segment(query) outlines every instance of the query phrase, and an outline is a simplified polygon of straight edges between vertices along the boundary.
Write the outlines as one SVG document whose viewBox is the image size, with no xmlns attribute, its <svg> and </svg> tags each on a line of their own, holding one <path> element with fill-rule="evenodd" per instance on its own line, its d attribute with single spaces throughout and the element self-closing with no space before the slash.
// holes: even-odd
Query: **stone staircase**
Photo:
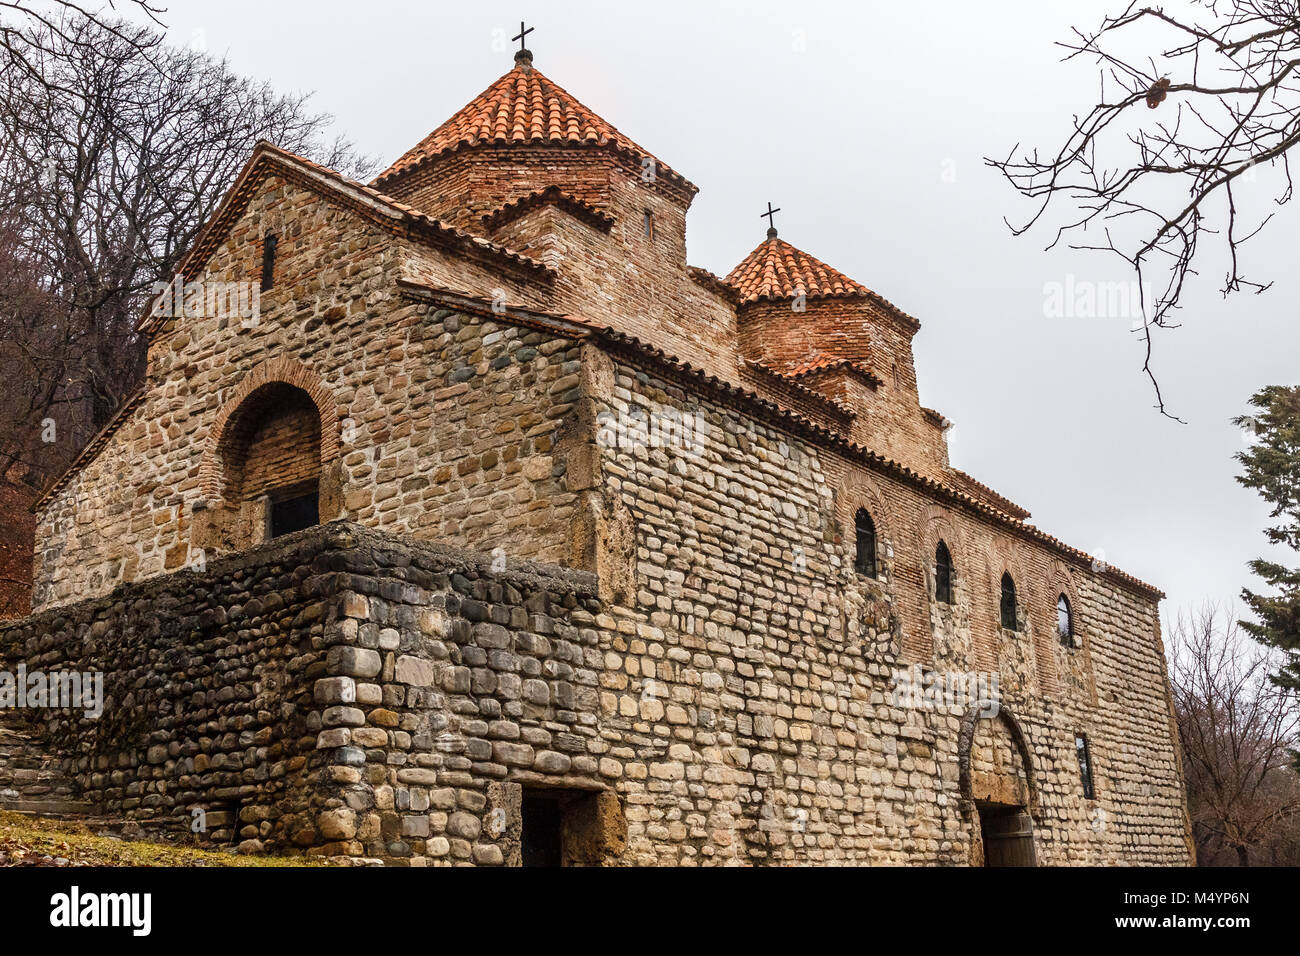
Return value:
<svg viewBox="0 0 1300 956">
<path fill-rule="evenodd" d="M 70 778 L 63 773 L 58 761 L 49 755 L 43 743 L 33 730 L 0 715 L 0 809 L 54 818 L 80 818 L 92 816 L 95 812 L 94 805 L 76 799 L 75 788 Z"/>
</svg>

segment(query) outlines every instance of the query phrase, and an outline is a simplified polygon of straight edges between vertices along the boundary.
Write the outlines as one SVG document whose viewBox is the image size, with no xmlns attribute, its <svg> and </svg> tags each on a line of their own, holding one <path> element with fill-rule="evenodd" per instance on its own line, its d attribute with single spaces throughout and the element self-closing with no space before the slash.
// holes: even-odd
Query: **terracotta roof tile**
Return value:
<svg viewBox="0 0 1300 956">
<path fill-rule="evenodd" d="M 948 468 L 949 476 L 954 478 L 956 484 L 977 498 L 981 498 L 993 506 L 1020 520 L 1028 519 L 1031 515 L 1029 511 L 1016 504 L 990 487 L 974 478 L 960 469 Z"/>
<path fill-rule="evenodd" d="M 846 371 L 858 375 L 867 381 L 872 388 L 878 388 L 882 381 L 871 369 L 867 363 L 859 359 L 823 355 L 817 358 L 785 370 L 781 374 L 796 380 L 801 380 L 815 377 L 822 373 L 838 371 Z"/>
<path fill-rule="evenodd" d="M 770 236 L 729 273 L 724 281 L 736 288 L 743 304 L 765 299 L 792 298 L 800 289 L 809 298 L 871 295 L 870 290 L 833 268 L 775 236 Z"/>
<path fill-rule="evenodd" d="M 482 216 L 481 220 L 485 228 L 492 231 L 534 209 L 544 205 L 555 205 L 597 229 L 608 232 L 614 223 L 614 216 L 553 185 L 528 194 L 503 205 Z"/>
<path fill-rule="evenodd" d="M 830 397 L 808 386 L 796 375 L 788 371 L 779 370 L 760 361 L 740 359 L 741 367 L 751 369 L 779 383 L 805 399 L 810 399 L 832 410 L 839 416 L 847 421 L 855 419 L 859 413 L 849 404 Z"/>
<path fill-rule="evenodd" d="M 372 182 L 378 185 L 434 158 L 465 147 L 512 144 L 546 144 L 608 147 L 634 156 L 638 159 L 654 158 L 657 172 L 687 182 L 681 175 L 643 149 L 531 65 L 531 58 L 517 58 L 516 66 L 403 155 Z"/>
</svg>

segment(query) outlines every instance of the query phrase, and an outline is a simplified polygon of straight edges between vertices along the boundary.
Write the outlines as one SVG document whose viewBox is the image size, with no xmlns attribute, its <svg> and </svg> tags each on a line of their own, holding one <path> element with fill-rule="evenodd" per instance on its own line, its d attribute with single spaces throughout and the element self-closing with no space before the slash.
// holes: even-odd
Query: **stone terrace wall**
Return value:
<svg viewBox="0 0 1300 956">
<path fill-rule="evenodd" d="M 21 662 L 30 670 L 104 673 L 104 711 L 96 720 L 77 710 L 23 711 L 43 726 L 48 747 L 63 756 L 82 798 L 104 812 L 189 829 L 191 809 L 205 810 L 209 839 L 217 843 L 233 843 L 235 815 L 242 813 L 245 835 L 273 848 L 314 842 L 309 827 L 325 797 L 318 785 L 328 756 L 315 750 L 322 713 L 313 700 L 313 681 L 325 668 L 322 640 L 332 598 L 332 578 L 316 561 L 336 541 L 330 532 L 314 529 L 198 570 L 189 570 L 118 589 L 108 596 L 33 615 L 0 628 L 0 665 L 12 673 Z"/>
<path fill-rule="evenodd" d="M 518 862 L 520 782 L 596 792 L 603 789 L 597 770 L 596 689 L 602 642 L 593 622 L 599 609 L 592 575 L 524 563 L 502 568 L 490 556 L 406 540 L 346 522 L 296 533 L 239 556 L 119 589 L 107 597 L 36 615 L 0 629 L 0 666 L 104 671 L 107 703 L 98 721 L 67 711 L 41 711 L 49 747 L 62 753 L 83 798 L 106 812 L 188 828 L 192 808 L 206 809 L 212 842 L 249 841 L 243 849 L 306 852 L 411 863 Z M 495 808 L 509 809 L 509 825 L 493 826 Z"/>
</svg>

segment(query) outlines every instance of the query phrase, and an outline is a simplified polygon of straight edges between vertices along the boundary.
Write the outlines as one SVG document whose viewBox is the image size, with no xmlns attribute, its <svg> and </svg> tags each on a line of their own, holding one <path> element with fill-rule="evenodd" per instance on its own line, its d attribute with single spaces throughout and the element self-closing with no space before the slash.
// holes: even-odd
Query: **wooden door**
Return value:
<svg viewBox="0 0 1300 956">
<path fill-rule="evenodd" d="M 1036 861 L 1032 830 L 1032 818 L 1022 810 L 1014 810 L 1010 812 L 993 813 L 981 810 L 981 824 L 984 843 L 984 858 L 986 866 L 1036 866 Z"/>
</svg>

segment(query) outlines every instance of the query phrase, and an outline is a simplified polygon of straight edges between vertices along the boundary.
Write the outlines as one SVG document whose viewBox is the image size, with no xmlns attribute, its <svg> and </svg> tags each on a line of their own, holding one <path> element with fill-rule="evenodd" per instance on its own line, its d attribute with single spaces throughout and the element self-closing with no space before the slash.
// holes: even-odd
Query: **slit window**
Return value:
<svg viewBox="0 0 1300 956">
<path fill-rule="evenodd" d="M 855 533 L 856 547 L 855 570 L 859 574 L 874 578 L 877 574 L 876 551 L 876 530 L 870 514 L 864 509 L 860 509 L 856 512 L 855 521 Z"/>
<path fill-rule="evenodd" d="M 264 237 L 262 257 L 260 290 L 264 292 L 273 288 L 276 251 L 278 243 L 277 235 L 269 234 Z"/>
<path fill-rule="evenodd" d="M 643 223 L 644 237 L 653 240 L 655 237 L 655 229 L 653 213 L 649 210 L 645 210 L 643 214 Z"/>
<path fill-rule="evenodd" d="M 936 549 L 935 562 L 935 595 L 937 601 L 947 604 L 953 604 L 953 565 L 950 552 L 945 542 L 940 541 Z"/>
<path fill-rule="evenodd" d="M 1085 799 L 1092 800 L 1095 796 L 1092 766 L 1087 737 L 1083 734 L 1076 734 L 1075 739 L 1076 752 L 1078 759 L 1081 783 L 1083 788 Z"/>
<path fill-rule="evenodd" d="M 1001 627 L 1010 630 L 1017 630 L 1017 600 L 1014 582 L 1009 573 L 1004 573 L 1001 580 L 1001 600 L 1000 607 Z"/>
<path fill-rule="evenodd" d="M 1074 641 L 1074 627 L 1072 611 L 1068 600 L 1065 594 L 1061 593 L 1058 598 L 1057 607 L 1057 618 L 1058 636 L 1062 644 L 1067 647 L 1073 647 Z"/>
</svg>

